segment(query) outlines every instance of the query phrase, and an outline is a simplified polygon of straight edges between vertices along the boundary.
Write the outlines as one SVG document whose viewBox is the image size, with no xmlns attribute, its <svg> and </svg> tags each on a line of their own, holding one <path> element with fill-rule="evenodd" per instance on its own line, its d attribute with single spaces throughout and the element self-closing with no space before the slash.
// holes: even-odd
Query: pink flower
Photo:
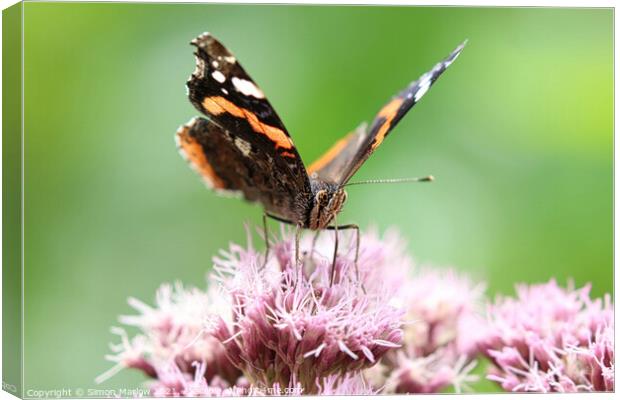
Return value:
<svg viewBox="0 0 620 400">
<path fill-rule="evenodd" d="M 208 382 L 217 381 L 231 385 L 235 383 L 242 373 L 227 360 L 223 345 L 215 338 L 207 333 L 204 328 L 205 318 L 214 313 L 228 314 L 230 310 L 214 293 L 192 288 L 187 289 L 178 284 L 174 286 L 163 284 L 157 292 L 156 305 L 152 307 L 134 298 L 129 298 L 129 304 L 141 314 L 119 317 L 121 323 L 139 328 L 141 332 L 130 340 L 122 328 L 113 328 L 112 332 L 120 336 L 122 343 L 109 345 L 114 354 L 107 356 L 109 360 L 117 363 L 115 367 L 97 378 L 98 383 L 105 380 L 122 368 L 133 368 L 142 370 L 147 376 L 159 380 L 159 387 L 165 386 L 164 382 L 174 374 L 170 371 L 180 374 L 191 375 L 195 374 L 197 365 L 204 365 L 202 377 Z"/>
<path fill-rule="evenodd" d="M 306 394 L 319 393 L 323 378 L 344 380 L 346 376 L 373 365 L 391 348 L 399 347 L 402 340 L 401 311 L 390 304 L 392 294 L 383 283 L 366 280 L 362 277 L 374 276 L 372 271 L 398 268 L 398 265 L 385 265 L 396 258 L 386 252 L 387 248 L 381 243 L 363 236 L 361 240 L 359 274 L 354 265 L 355 249 L 351 234 L 340 232 L 341 244 L 336 264 L 335 283 L 330 287 L 333 245 L 332 233 L 325 231 L 312 252 L 312 234 L 303 235 L 301 242 L 301 261 L 296 265 L 294 243 L 290 235 L 272 244 L 271 256 L 264 267 L 262 253 L 235 245 L 214 260 L 215 278 L 220 283 L 230 301 L 233 316 L 229 322 L 215 314 L 207 326 L 209 333 L 221 341 L 230 360 L 253 385 L 289 387 L 299 384 Z"/>
<path fill-rule="evenodd" d="M 487 378 L 499 382 L 504 389 L 511 391 L 544 392 L 614 391 L 613 308 L 609 295 L 602 299 L 592 300 L 589 295 L 590 286 L 575 290 L 571 285 L 566 289 L 560 287 L 552 280 L 546 284 L 528 286 L 517 285 L 517 298 L 499 298 L 489 307 L 487 330 L 479 347 L 494 364 Z"/>
<path fill-rule="evenodd" d="M 368 371 L 367 375 L 375 387 L 384 385 L 386 393 L 436 393 L 452 385 L 457 392 L 467 387 L 468 383 L 478 379 L 470 373 L 475 365 L 477 335 L 482 321 L 479 312 L 483 305 L 484 285 L 474 285 L 466 277 L 458 275 L 452 270 L 436 270 L 425 268 L 401 280 L 402 284 L 397 297 L 406 311 L 403 348 L 393 350 L 382 359 L 381 363 Z"/>
</svg>

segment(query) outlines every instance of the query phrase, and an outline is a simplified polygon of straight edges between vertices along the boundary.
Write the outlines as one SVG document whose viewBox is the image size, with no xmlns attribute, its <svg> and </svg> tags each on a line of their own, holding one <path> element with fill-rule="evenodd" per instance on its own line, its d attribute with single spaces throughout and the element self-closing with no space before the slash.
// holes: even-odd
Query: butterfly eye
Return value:
<svg viewBox="0 0 620 400">
<path fill-rule="evenodd" d="M 321 205 L 323 205 L 327 204 L 328 200 L 328 194 L 326 190 L 321 190 L 317 192 L 316 197 L 316 202 Z"/>
</svg>

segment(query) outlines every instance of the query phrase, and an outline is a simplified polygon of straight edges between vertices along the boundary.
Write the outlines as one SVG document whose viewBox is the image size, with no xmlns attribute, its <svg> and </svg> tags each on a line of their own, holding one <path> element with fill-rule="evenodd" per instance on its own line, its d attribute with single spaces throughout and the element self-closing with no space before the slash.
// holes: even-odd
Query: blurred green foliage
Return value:
<svg viewBox="0 0 620 400">
<path fill-rule="evenodd" d="M 613 15 L 610 9 L 380 7 L 26 3 L 25 8 L 25 313 L 25 388 L 94 387 L 93 378 L 112 365 L 103 359 L 109 341 L 118 339 L 107 332 L 119 313 L 131 313 L 125 299 L 131 295 L 151 302 L 160 282 L 177 280 L 203 287 L 211 256 L 230 242 L 245 242 L 244 222 L 260 224 L 260 208 L 210 193 L 176 152 L 173 136 L 178 126 L 197 114 L 186 98 L 185 80 L 195 67 L 189 41 L 203 31 L 211 31 L 232 50 L 275 105 L 307 164 L 363 120 L 368 121 L 393 94 L 435 64 L 465 38 L 470 40 L 465 52 L 358 173 L 356 179 L 436 175 L 435 184 L 352 187 L 340 222 L 400 228 L 418 262 L 454 267 L 488 283 L 489 293 L 512 293 L 514 282 L 541 282 L 555 276 L 562 284 L 572 277 L 578 286 L 592 281 L 595 296 L 612 290 Z M 101 385 L 104 389 L 138 385 L 144 377 L 130 370 Z M 494 390 L 494 385 L 481 385 L 481 390 Z"/>
</svg>

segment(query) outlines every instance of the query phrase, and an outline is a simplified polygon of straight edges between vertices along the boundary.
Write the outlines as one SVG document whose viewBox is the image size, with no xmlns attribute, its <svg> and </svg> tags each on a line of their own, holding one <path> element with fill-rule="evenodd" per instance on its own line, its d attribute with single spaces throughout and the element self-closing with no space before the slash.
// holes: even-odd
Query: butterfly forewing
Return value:
<svg viewBox="0 0 620 400">
<path fill-rule="evenodd" d="M 382 142 L 389 133 L 403 117 L 422 97 L 439 77 L 452 63 L 458 56 L 464 47 L 465 42 L 456 48 L 450 55 L 436 65 L 429 71 L 413 82 L 387 103 L 379 112 L 368 129 L 358 129 L 337 143 L 320 158 L 308 168 L 308 172 L 317 178 L 341 185 L 345 184 Z"/>
<path fill-rule="evenodd" d="M 298 205 L 308 201 L 306 197 L 311 194 L 310 184 L 302 160 L 282 122 L 260 89 L 240 65 L 235 57 L 218 41 L 206 32 L 191 42 L 196 48 L 196 69 L 187 82 L 190 100 L 197 109 L 206 115 L 207 119 L 197 118 L 178 130 L 177 139 L 181 151 L 193 166 L 214 189 L 240 192 L 247 200 L 261 202 L 268 211 L 294 221 L 303 220 L 305 211 Z"/>
</svg>

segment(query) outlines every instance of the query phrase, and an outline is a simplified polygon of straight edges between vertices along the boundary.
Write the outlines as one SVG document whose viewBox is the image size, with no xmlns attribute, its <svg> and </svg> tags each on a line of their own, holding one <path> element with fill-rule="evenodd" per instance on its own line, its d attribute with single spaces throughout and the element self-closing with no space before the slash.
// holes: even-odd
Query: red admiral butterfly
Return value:
<svg viewBox="0 0 620 400">
<path fill-rule="evenodd" d="M 383 141 L 391 130 L 428 90 L 431 86 L 459 55 L 466 43 L 461 44 L 446 58 L 399 93 L 380 110 L 369 128 L 363 125 L 342 139 L 306 169 L 284 125 L 262 92 L 229 51 L 209 33 L 204 33 L 190 43 L 197 48 L 195 53 L 197 66 L 187 83 L 190 102 L 208 118 L 196 117 L 178 130 L 176 137 L 179 150 L 210 187 L 219 192 L 240 193 L 246 200 L 261 203 L 267 215 L 277 220 L 312 230 L 357 228 L 356 225 L 330 226 L 342 208 L 347 196 L 344 188 L 357 170 Z"/>
</svg>

